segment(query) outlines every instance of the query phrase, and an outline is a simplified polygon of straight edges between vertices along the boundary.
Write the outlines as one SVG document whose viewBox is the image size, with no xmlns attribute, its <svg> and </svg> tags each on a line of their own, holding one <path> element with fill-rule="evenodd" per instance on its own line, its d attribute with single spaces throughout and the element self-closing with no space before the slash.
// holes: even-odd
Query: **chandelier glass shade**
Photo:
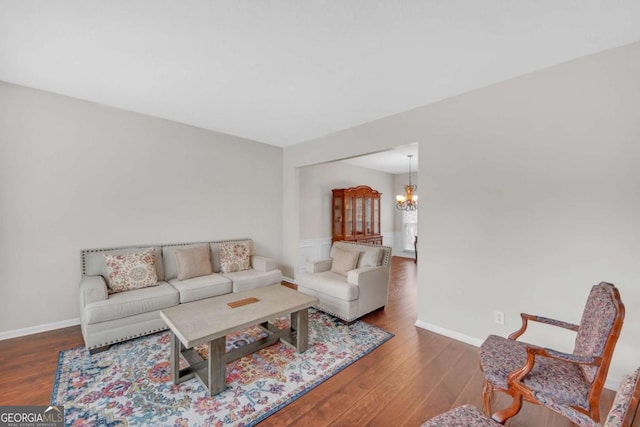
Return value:
<svg viewBox="0 0 640 427">
<path fill-rule="evenodd" d="M 413 185 L 411 182 L 411 159 L 414 155 L 408 155 L 409 159 L 409 184 L 404 186 L 404 194 L 396 196 L 396 208 L 400 210 L 408 211 L 412 211 L 417 209 L 418 196 L 414 194 L 415 190 L 417 189 L 417 185 Z"/>
</svg>

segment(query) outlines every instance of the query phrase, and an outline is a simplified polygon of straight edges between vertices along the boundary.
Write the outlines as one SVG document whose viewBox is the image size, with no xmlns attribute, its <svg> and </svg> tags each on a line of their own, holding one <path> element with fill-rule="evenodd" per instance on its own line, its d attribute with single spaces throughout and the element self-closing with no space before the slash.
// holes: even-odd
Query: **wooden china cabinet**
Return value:
<svg viewBox="0 0 640 427">
<path fill-rule="evenodd" d="M 382 244 L 382 237 L 380 227 L 380 201 L 381 193 L 368 186 L 359 186 L 341 189 L 333 189 L 332 206 L 332 242 L 345 240 L 365 243 Z"/>
</svg>

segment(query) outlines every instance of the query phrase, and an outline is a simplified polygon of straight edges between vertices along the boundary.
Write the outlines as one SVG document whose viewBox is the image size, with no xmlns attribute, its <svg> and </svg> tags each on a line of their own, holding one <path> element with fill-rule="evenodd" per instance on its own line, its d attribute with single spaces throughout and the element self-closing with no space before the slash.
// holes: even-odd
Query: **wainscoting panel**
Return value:
<svg viewBox="0 0 640 427">
<path fill-rule="evenodd" d="M 304 272 L 305 268 L 306 262 L 329 258 L 330 249 L 332 244 L 330 236 L 326 238 L 304 239 L 299 241 L 298 258 L 296 269 L 297 272 Z"/>
</svg>

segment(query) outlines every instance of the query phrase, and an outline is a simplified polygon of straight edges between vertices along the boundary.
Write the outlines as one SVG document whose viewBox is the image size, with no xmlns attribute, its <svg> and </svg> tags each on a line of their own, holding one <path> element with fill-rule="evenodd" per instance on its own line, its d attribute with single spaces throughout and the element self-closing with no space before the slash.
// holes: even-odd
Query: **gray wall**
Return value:
<svg viewBox="0 0 640 427">
<path fill-rule="evenodd" d="M 628 311 L 609 376 L 615 381 L 638 365 L 640 326 L 640 226 L 640 78 L 640 42 L 566 63 L 425 107 L 376 121 L 284 150 L 284 220 L 290 227 L 283 229 L 285 263 L 295 264 L 298 210 L 296 206 L 297 168 L 303 165 L 347 157 L 419 141 L 420 235 L 418 270 L 418 324 L 476 344 L 492 333 L 505 335 L 519 327 L 519 312 L 525 311 L 578 323 L 590 287 L 602 280 L 617 283 Z M 552 341 L 550 331 L 533 328 L 527 339 L 571 350 L 573 338 L 564 335 Z M 504 310 L 507 323 L 503 326 L 493 323 L 493 310 Z"/>
<path fill-rule="evenodd" d="M 78 283 L 80 275 L 80 249 L 146 243 L 161 243 L 244 237 L 253 237 L 259 252 L 280 259 L 282 239 L 282 149 L 192 127 L 0 82 L 0 295 L 0 333 L 60 322 L 72 323 L 78 316 Z"/>
<path fill-rule="evenodd" d="M 393 175 L 386 173 L 342 163 L 336 162 L 301 168 L 300 174 L 300 193 L 299 197 L 300 215 L 300 239 L 331 238 L 332 234 L 331 226 L 332 222 L 331 213 L 332 194 L 331 190 L 335 188 L 343 188 L 361 185 L 367 185 L 382 193 L 381 200 L 381 232 L 386 233 L 392 233 L 393 229 L 395 210 L 393 204 L 395 197 L 393 185 Z"/>
</svg>

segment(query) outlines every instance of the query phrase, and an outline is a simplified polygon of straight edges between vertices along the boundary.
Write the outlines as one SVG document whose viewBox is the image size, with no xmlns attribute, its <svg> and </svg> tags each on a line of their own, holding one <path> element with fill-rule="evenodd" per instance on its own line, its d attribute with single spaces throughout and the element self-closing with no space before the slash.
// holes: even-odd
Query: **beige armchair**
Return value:
<svg viewBox="0 0 640 427">
<path fill-rule="evenodd" d="M 315 308 L 335 316 L 348 323 L 372 311 L 385 306 L 387 302 L 389 284 L 391 251 L 390 247 L 368 244 L 361 244 L 342 241 L 334 243 L 331 249 L 329 259 L 307 262 L 305 272 L 297 275 L 295 280 L 300 292 L 316 297 L 319 301 Z"/>
</svg>

